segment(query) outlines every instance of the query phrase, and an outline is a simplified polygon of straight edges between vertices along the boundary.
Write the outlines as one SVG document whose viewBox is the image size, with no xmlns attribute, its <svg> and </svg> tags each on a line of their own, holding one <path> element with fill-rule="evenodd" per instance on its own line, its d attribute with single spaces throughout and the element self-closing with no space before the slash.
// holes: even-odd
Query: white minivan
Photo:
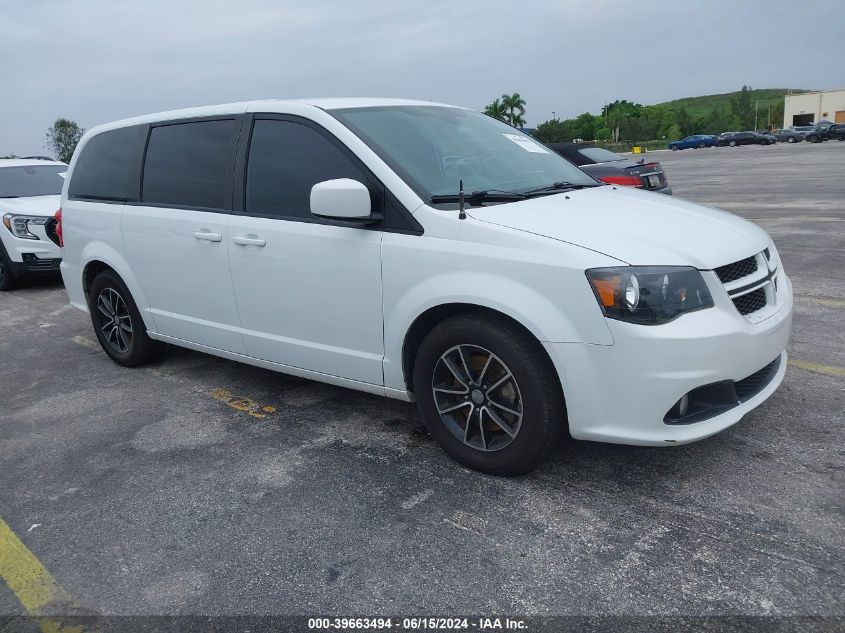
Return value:
<svg viewBox="0 0 845 633">
<path fill-rule="evenodd" d="M 791 286 L 772 241 L 762 229 L 729 213 L 643 191 L 601 184 L 527 135 L 492 118 L 467 109 L 426 102 L 375 99 L 261 101 L 191 109 L 136 118 L 98 127 L 84 134 L 70 165 L 56 231 L 63 241 L 62 274 L 72 305 L 89 313 L 102 348 L 115 362 L 132 367 L 150 361 L 169 343 L 274 370 L 417 403 L 428 430 L 448 453 L 467 466 L 489 473 L 514 474 L 535 468 L 564 431 L 579 439 L 653 446 L 682 444 L 710 436 L 731 425 L 770 396 L 783 379 L 792 317 Z"/>
</svg>

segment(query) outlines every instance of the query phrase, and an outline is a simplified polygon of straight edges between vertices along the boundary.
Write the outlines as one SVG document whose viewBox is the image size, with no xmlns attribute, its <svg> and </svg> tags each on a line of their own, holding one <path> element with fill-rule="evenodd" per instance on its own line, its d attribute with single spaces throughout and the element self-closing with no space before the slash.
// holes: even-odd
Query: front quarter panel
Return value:
<svg viewBox="0 0 845 633">
<path fill-rule="evenodd" d="M 455 303 L 476 305 L 500 312 L 523 324 L 539 341 L 579 342 L 610 346 L 614 341 L 584 273 L 587 268 L 621 264 L 618 260 L 573 245 L 472 219 L 458 220 L 457 211 L 437 210 L 424 206 L 415 213 L 426 229 L 422 236 L 385 233 L 382 248 L 385 325 L 385 387 L 405 390 L 402 359 L 405 336 L 416 319 L 430 308 Z"/>
</svg>

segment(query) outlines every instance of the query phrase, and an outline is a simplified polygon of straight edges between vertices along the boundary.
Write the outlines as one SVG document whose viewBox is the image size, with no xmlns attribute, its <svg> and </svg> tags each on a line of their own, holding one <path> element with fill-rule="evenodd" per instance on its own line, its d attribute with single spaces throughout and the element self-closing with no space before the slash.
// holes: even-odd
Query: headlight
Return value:
<svg viewBox="0 0 845 633">
<path fill-rule="evenodd" d="M 686 313 L 715 306 L 711 295 L 699 271 L 689 267 L 666 267 L 634 266 L 590 269 L 586 271 L 587 278 L 606 317 L 637 324 L 652 325 L 667 323 Z"/>
<path fill-rule="evenodd" d="M 21 215 L 10 213 L 3 214 L 3 223 L 10 232 L 15 236 L 22 239 L 39 240 L 38 236 L 29 231 L 29 225 L 44 225 L 51 219 L 48 217 Z"/>
</svg>

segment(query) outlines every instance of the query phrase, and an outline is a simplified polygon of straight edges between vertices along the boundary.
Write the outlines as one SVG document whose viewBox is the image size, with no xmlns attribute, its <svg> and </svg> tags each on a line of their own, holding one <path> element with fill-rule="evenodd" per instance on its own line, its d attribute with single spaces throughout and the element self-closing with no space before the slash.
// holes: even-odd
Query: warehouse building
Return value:
<svg viewBox="0 0 845 633">
<path fill-rule="evenodd" d="M 784 128 L 795 125 L 809 125 L 823 121 L 831 121 L 837 123 L 845 123 L 845 90 L 834 90 L 830 91 L 812 92 L 785 96 L 784 115 Z"/>
</svg>

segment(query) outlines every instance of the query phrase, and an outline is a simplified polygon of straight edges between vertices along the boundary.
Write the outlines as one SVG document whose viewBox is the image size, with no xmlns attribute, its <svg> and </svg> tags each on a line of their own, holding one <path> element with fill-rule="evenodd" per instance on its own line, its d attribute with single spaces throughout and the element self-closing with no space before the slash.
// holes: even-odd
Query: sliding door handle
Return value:
<svg viewBox="0 0 845 633">
<path fill-rule="evenodd" d="M 220 233 L 216 233 L 205 230 L 194 232 L 194 237 L 199 240 L 214 242 L 222 242 L 222 236 Z"/>
<path fill-rule="evenodd" d="M 265 240 L 257 237 L 239 236 L 233 237 L 233 242 L 238 245 L 247 246 L 254 246 L 263 247 L 267 244 Z"/>
</svg>

